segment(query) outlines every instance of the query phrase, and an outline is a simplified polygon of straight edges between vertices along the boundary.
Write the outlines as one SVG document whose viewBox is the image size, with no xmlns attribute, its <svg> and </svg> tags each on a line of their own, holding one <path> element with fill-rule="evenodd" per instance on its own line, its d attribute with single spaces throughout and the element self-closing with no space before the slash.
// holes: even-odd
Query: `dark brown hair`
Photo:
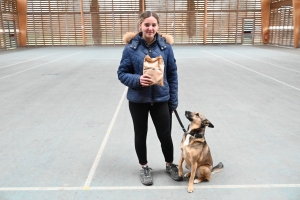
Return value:
<svg viewBox="0 0 300 200">
<path fill-rule="evenodd" d="M 138 25 L 139 25 L 147 18 L 151 16 L 154 16 L 152 17 L 156 18 L 158 25 L 159 23 L 159 16 L 154 12 L 150 11 L 147 11 L 143 12 L 140 16 L 138 21 Z"/>
</svg>

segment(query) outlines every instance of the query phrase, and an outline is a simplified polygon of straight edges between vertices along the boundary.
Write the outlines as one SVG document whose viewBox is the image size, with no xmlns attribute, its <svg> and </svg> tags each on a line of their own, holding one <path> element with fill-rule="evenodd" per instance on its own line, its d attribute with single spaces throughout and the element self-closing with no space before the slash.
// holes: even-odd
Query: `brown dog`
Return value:
<svg viewBox="0 0 300 200">
<path fill-rule="evenodd" d="M 185 114 L 186 118 L 191 122 L 189 126 L 188 130 L 183 136 L 180 147 L 182 151 L 178 167 L 178 175 L 182 177 L 183 171 L 182 165 L 185 160 L 187 170 L 188 169 L 192 171 L 185 174 L 184 177 L 189 177 L 188 192 L 193 192 L 194 190 L 193 185 L 205 180 L 209 181 L 211 177 L 211 172 L 217 172 L 223 169 L 223 164 L 220 162 L 217 166 L 213 167 L 213 162 L 209 147 L 204 137 L 206 125 L 207 126 L 214 129 L 214 125 L 207 119 L 205 117 L 202 113 L 198 112 L 194 112 L 186 111 Z"/>
</svg>

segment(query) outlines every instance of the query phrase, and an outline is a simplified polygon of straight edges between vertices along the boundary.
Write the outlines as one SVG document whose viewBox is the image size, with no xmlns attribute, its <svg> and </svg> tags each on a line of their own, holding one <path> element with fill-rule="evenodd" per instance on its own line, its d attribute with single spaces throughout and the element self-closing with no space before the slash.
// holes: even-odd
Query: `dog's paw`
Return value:
<svg viewBox="0 0 300 200">
<path fill-rule="evenodd" d="M 196 184 L 200 183 L 202 181 L 198 179 L 195 179 L 194 182 Z"/>
<path fill-rule="evenodd" d="M 190 177 L 191 172 L 190 174 L 190 172 L 186 173 L 184 176 L 185 178 Z"/>
<path fill-rule="evenodd" d="M 190 193 L 194 192 L 194 188 L 189 186 L 188 189 L 188 193 Z"/>
</svg>

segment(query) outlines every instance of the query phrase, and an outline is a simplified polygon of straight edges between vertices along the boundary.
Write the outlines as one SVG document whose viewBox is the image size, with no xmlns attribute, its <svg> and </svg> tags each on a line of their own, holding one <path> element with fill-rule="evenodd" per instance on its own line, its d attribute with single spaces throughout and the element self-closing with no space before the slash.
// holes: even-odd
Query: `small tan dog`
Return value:
<svg viewBox="0 0 300 200">
<path fill-rule="evenodd" d="M 205 117 L 202 113 L 198 112 L 194 112 L 186 111 L 185 114 L 186 118 L 191 122 L 189 126 L 188 131 L 184 133 L 183 138 L 180 145 L 181 151 L 182 151 L 178 166 L 178 175 L 182 177 L 183 173 L 182 165 L 185 160 L 186 165 L 185 167 L 191 171 L 185 174 L 184 177 L 189 177 L 188 192 L 193 192 L 194 190 L 193 184 L 196 184 L 206 180 L 209 181 L 211 177 L 211 172 L 218 172 L 223 169 L 223 164 L 220 162 L 217 166 L 213 167 L 213 162 L 209 147 L 204 137 L 205 133 L 205 129 L 207 125 L 209 127 L 214 129 L 214 125 L 207 119 Z"/>
</svg>

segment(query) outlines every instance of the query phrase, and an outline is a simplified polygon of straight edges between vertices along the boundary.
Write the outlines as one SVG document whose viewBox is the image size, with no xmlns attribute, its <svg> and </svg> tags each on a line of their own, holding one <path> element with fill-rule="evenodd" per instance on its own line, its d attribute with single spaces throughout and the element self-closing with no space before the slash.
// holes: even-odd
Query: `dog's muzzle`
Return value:
<svg viewBox="0 0 300 200">
<path fill-rule="evenodd" d="M 185 111 L 185 115 L 188 120 L 192 121 L 191 114 L 191 112 L 189 111 Z"/>
</svg>

